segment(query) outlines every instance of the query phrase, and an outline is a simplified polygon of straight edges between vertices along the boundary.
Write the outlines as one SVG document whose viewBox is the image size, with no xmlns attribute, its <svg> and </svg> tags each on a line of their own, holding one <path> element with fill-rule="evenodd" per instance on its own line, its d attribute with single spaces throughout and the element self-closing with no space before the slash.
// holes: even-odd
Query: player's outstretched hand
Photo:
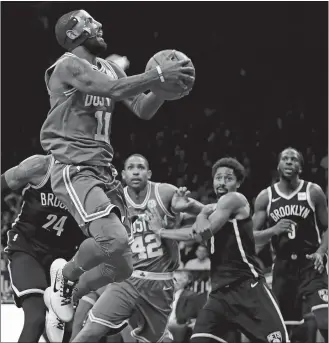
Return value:
<svg viewBox="0 0 329 343">
<path fill-rule="evenodd" d="M 190 59 L 180 60 L 172 60 L 172 57 L 175 56 L 175 52 L 173 49 L 172 53 L 167 56 L 166 62 L 160 65 L 165 82 L 177 83 L 185 90 L 188 88 L 185 83 L 189 84 L 194 82 L 195 78 L 193 75 L 194 71 L 194 67 L 187 66 L 191 61 Z"/>
<path fill-rule="evenodd" d="M 192 200 L 187 196 L 190 194 L 190 190 L 189 192 L 186 187 L 181 187 L 176 190 L 176 191 L 173 196 L 171 203 L 171 207 L 174 213 L 177 213 L 186 211 L 192 202 Z"/>
<path fill-rule="evenodd" d="M 107 61 L 111 61 L 115 63 L 121 68 L 124 70 L 128 69 L 130 65 L 130 62 L 126 56 L 121 56 L 116 54 L 112 54 L 106 58 Z"/>
<path fill-rule="evenodd" d="M 318 271 L 321 274 L 324 270 L 324 254 L 317 252 L 316 252 L 312 254 L 307 254 L 306 257 L 307 259 L 315 261 L 314 262 L 314 269 Z"/>
<path fill-rule="evenodd" d="M 294 221 L 287 219 L 282 219 L 275 225 L 274 230 L 275 234 L 278 235 L 282 234 L 283 233 L 292 233 L 293 231 L 293 225 L 297 225 L 296 224 Z"/>
</svg>

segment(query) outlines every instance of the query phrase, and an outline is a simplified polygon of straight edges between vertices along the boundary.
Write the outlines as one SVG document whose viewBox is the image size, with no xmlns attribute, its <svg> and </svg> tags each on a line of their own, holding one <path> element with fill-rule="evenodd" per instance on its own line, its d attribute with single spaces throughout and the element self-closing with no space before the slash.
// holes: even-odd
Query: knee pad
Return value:
<svg viewBox="0 0 329 343">
<path fill-rule="evenodd" d="M 81 300 L 82 300 L 88 303 L 93 306 L 94 306 L 94 305 L 98 299 L 99 297 L 97 293 L 93 291 L 91 292 L 86 295 L 82 296 Z"/>
<path fill-rule="evenodd" d="M 124 226 L 116 214 L 111 213 L 106 217 L 99 218 L 90 223 L 89 229 L 90 233 L 97 243 L 101 250 L 103 254 L 109 257 L 114 253 L 123 253 L 128 247 L 128 235 L 126 230 Z"/>
</svg>

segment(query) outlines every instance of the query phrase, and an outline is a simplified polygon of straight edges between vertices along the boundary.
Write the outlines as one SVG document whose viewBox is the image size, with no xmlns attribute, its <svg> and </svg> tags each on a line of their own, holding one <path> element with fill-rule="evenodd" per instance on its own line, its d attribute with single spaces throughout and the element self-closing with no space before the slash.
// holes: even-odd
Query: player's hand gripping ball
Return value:
<svg viewBox="0 0 329 343">
<path fill-rule="evenodd" d="M 165 100 L 176 100 L 181 98 L 189 94 L 192 89 L 194 85 L 194 81 L 188 84 L 185 82 L 187 89 L 183 90 L 181 86 L 178 83 L 160 82 L 155 86 L 152 87 L 151 90 L 153 93 Z M 167 57 L 172 54 L 171 60 L 177 60 L 177 61 L 190 59 L 183 53 L 176 50 L 172 55 L 173 50 L 164 50 L 157 53 L 148 61 L 145 71 L 148 71 L 155 68 L 159 65 L 164 65 L 168 61 Z M 192 67 L 194 72 L 190 75 L 195 77 L 195 69 L 193 63 L 189 62 L 186 66 Z"/>
</svg>

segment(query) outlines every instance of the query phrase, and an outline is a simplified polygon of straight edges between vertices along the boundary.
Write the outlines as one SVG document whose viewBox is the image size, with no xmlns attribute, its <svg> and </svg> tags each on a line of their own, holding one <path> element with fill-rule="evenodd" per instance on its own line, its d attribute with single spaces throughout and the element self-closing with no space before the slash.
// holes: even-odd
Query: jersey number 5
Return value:
<svg viewBox="0 0 329 343">
<path fill-rule="evenodd" d="M 107 112 L 103 111 L 95 111 L 95 116 L 97 120 L 97 130 L 94 139 L 98 141 L 103 141 L 107 143 L 111 142 L 110 141 L 110 136 L 109 138 L 110 132 L 110 127 L 111 117 L 112 113 Z"/>
<path fill-rule="evenodd" d="M 49 231 L 51 229 L 55 230 L 57 231 L 56 235 L 58 236 L 62 236 L 61 235 L 64 230 L 64 227 L 67 216 L 63 216 L 59 218 L 59 220 L 56 219 L 58 218 L 56 215 L 50 214 L 46 217 L 49 221 L 41 227 Z"/>
</svg>

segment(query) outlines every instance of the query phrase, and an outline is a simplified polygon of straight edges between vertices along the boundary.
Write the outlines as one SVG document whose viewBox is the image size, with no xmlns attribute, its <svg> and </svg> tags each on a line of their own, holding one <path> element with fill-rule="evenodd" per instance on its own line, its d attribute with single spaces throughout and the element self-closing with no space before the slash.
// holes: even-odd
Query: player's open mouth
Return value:
<svg viewBox="0 0 329 343">
<path fill-rule="evenodd" d="M 226 189 L 221 188 L 217 188 L 217 192 L 222 193 L 226 192 Z"/>
</svg>

